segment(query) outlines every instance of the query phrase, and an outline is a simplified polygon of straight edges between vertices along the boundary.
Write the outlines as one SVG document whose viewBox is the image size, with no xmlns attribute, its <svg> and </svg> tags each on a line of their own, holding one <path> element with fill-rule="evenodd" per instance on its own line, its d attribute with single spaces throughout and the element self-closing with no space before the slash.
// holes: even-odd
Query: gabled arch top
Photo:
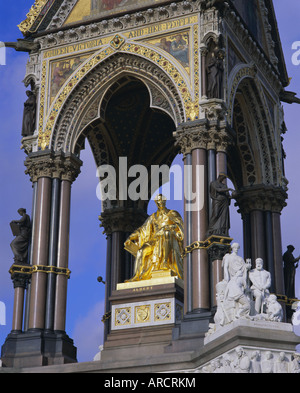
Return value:
<svg viewBox="0 0 300 393">
<path fill-rule="evenodd" d="M 117 14 L 132 11 L 142 7 L 149 7 L 154 6 L 168 2 L 168 0 L 89 0 L 91 1 L 83 0 L 79 0 L 75 3 L 74 7 L 65 21 L 63 25 L 68 25 L 76 23 L 81 23 L 88 20 L 94 20 L 100 17 L 106 17 Z"/>
</svg>

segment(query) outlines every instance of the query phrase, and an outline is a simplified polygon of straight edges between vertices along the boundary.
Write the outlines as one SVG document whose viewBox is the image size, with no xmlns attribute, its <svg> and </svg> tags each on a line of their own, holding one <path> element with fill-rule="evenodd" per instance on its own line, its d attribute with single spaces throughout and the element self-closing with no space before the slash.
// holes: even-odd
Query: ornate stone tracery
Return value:
<svg viewBox="0 0 300 393">
<path fill-rule="evenodd" d="M 169 94 L 176 105 L 175 109 L 177 113 L 174 121 L 179 122 L 183 122 L 183 109 L 179 100 L 179 95 L 173 83 L 166 74 L 161 72 L 155 65 L 148 61 L 139 57 L 124 54 L 121 56 L 114 56 L 105 63 L 101 64 L 101 68 L 90 76 L 89 79 L 85 79 L 85 82 L 81 90 L 77 89 L 77 94 L 67 101 L 73 103 L 66 111 L 64 117 L 60 125 L 56 125 L 56 129 L 59 128 L 59 134 L 56 138 L 56 143 L 54 140 L 55 130 L 52 134 L 52 144 L 58 149 L 62 149 L 63 140 L 65 140 L 64 136 L 67 127 L 71 129 L 69 120 L 74 119 L 74 113 L 84 100 L 89 96 L 89 92 L 93 90 L 97 86 L 101 86 L 102 90 L 106 83 L 111 83 L 112 76 L 115 75 L 119 77 L 123 74 L 126 75 L 126 69 L 129 76 L 133 71 L 138 72 L 138 77 L 143 77 L 144 74 L 147 79 L 156 79 L 160 89 L 169 89 Z M 46 135 L 48 134 L 47 129 L 51 129 L 54 120 L 51 115 L 50 115 L 46 129 Z M 58 105 L 60 106 L 61 98 L 57 98 Z M 70 148 L 72 143 L 70 140 L 67 144 Z M 66 149 L 66 141 L 65 143 L 64 149 Z"/>
</svg>

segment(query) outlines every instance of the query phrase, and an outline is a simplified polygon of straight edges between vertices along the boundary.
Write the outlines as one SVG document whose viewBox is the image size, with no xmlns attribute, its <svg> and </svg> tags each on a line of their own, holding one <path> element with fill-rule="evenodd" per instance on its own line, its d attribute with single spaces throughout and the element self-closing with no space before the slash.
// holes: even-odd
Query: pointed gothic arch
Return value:
<svg viewBox="0 0 300 393">
<path fill-rule="evenodd" d="M 45 133 L 39 137 L 47 140 L 51 149 L 74 152 L 74 137 L 76 140 L 76 134 L 81 132 L 83 126 L 92 121 L 91 114 L 91 106 L 97 118 L 102 115 L 101 108 L 102 99 L 115 81 L 127 76 L 133 76 L 141 80 L 147 87 L 151 97 L 150 101 L 152 106 L 168 113 L 172 118 L 176 126 L 186 121 L 186 102 L 192 99 L 185 96 L 192 94 L 183 82 L 178 85 L 177 80 L 183 78 L 180 69 L 176 70 L 176 66 L 168 64 L 173 69 L 166 71 L 158 66 L 151 58 L 155 51 L 148 53 L 149 59 L 136 54 L 120 52 L 108 55 L 103 59 L 95 55 L 84 63 L 72 78 L 68 80 L 52 105 L 46 122 Z M 51 129 L 51 133 L 46 131 Z M 98 105 L 94 101 L 98 101 Z"/>
</svg>

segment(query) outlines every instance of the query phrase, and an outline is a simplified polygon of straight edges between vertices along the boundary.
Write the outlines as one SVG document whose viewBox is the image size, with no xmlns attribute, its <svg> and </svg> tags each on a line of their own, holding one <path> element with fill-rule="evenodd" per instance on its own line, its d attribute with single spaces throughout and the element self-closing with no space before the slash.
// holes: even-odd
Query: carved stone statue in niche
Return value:
<svg viewBox="0 0 300 393">
<path fill-rule="evenodd" d="M 15 263 L 21 262 L 24 263 L 28 263 L 28 250 L 30 238 L 31 228 L 30 216 L 26 214 L 26 209 L 20 208 L 18 211 L 22 219 L 18 220 L 13 220 L 10 224 L 12 231 L 13 235 L 17 237 L 12 241 L 10 245 L 14 255 L 14 259 Z"/>
<path fill-rule="evenodd" d="M 210 196 L 212 199 L 212 209 L 207 236 L 215 235 L 220 236 L 224 236 L 228 237 L 229 233 L 230 223 L 229 208 L 231 201 L 230 191 L 235 191 L 232 189 L 227 187 L 223 182 L 226 178 L 226 174 L 221 173 L 218 177 L 218 179 L 210 183 Z"/>
<path fill-rule="evenodd" d="M 285 252 L 283 256 L 284 268 L 284 277 L 285 289 L 285 293 L 288 298 L 295 298 L 295 280 L 296 270 L 298 267 L 298 263 L 300 259 L 300 256 L 296 258 L 293 256 L 293 252 L 295 248 L 292 244 L 287 246 L 287 251 Z"/>
<path fill-rule="evenodd" d="M 22 129 L 22 136 L 25 137 L 32 136 L 35 130 L 36 122 L 36 97 L 34 93 L 32 91 L 28 90 L 26 94 L 28 98 L 24 104 L 23 120 Z"/>
<path fill-rule="evenodd" d="M 218 49 L 213 49 L 215 50 L 210 51 L 207 57 L 206 69 L 207 85 L 207 95 L 206 93 L 208 99 L 216 98 L 221 100 L 223 96 L 223 85 L 224 63 L 224 55 L 222 50 Z"/>
</svg>

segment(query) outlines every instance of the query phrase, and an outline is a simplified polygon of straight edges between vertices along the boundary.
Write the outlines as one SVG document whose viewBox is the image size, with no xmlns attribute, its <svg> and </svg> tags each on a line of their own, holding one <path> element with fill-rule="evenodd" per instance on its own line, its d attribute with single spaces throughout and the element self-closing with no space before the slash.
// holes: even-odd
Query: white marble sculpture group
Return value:
<svg viewBox="0 0 300 393">
<path fill-rule="evenodd" d="M 255 262 L 255 268 L 251 270 L 251 260 L 247 259 L 245 263 L 243 258 L 238 255 L 239 243 L 233 243 L 231 247 L 232 252 L 225 255 L 222 262 L 224 274 L 224 279 L 216 285 L 216 292 L 217 310 L 214 319 L 215 323 L 210 325 L 209 335 L 222 327 L 229 324 L 234 321 L 241 318 L 253 320 L 260 320 L 276 322 L 281 322 L 283 318 L 283 311 L 281 305 L 278 303 L 276 295 L 270 294 L 269 289 L 271 286 L 271 274 L 263 268 L 263 259 L 257 258 Z"/>
</svg>

